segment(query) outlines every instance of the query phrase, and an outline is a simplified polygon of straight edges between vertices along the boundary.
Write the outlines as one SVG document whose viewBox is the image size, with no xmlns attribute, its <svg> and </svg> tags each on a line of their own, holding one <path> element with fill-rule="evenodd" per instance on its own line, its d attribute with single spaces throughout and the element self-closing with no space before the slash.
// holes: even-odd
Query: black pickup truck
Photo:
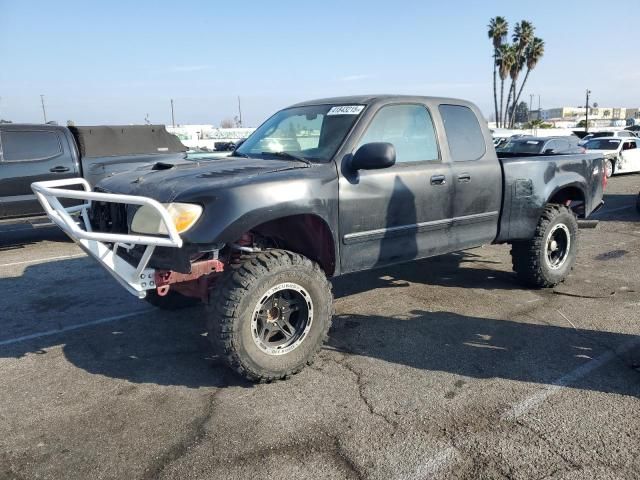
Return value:
<svg viewBox="0 0 640 480">
<path fill-rule="evenodd" d="M 31 183 L 37 181 L 84 177 L 92 185 L 110 175 L 161 161 L 169 162 L 184 159 L 186 149 L 174 135 L 170 135 L 162 125 L 127 126 L 99 126 L 67 127 L 45 124 L 0 124 L 0 223 L 11 223 L 29 220 L 45 214 L 31 189 Z"/>
<path fill-rule="evenodd" d="M 287 378 L 311 362 L 328 334 L 332 313 L 331 277 L 490 244 L 510 243 L 514 270 L 521 281 L 535 288 L 552 286 L 564 280 L 575 264 L 578 242 L 577 217 L 587 217 L 601 205 L 605 183 L 602 155 L 580 154 L 499 159 L 480 111 L 471 103 L 457 99 L 404 96 L 354 96 L 305 102 L 283 109 L 267 120 L 229 157 L 200 164 L 194 162 L 154 166 L 103 180 L 94 191 L 84 195 L 93 202 L 86 209 L 95 231 L 86 234 L 60 219 L 57 223 L 108 268 L 127 289 L 161 308 L 175 309 L 204 301 L 210 340 L 220 345 L 231 367 L 254 382 Z M 107 264 L 90 242 L 100 240 L 118 260 Z M 69 196 L 69 190 L 33 186 L 48 198 Z"/>
</svg>

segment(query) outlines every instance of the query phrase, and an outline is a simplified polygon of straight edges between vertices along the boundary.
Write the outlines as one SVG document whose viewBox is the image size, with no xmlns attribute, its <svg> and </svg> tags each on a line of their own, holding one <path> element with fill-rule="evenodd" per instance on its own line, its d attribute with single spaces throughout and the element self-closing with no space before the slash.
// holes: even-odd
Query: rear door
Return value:
<svg viewBox="0 0 640 480">
<path fill-rule="evenodd" d="M 462 249 L 492 242 L 497 237 L 499 215 L 502 196 L 502 173 L 499 161 L 492 146 L 487 144 L 486 136 L 479 124 L 477 115 L 469 106 L 441 104 L 439 110 L 443 121 L 452 168 L 454 191 L 453 208 L 452 249 Z"/>
<path fill-rule="evenodd" d="M 439 153 L 436 131 L 430 111 L 422 104 L 407 103 L 382 106 L 375 114 L 354 147 L 353 152 L 366 143 L 377 142 L 387 142 L 393 144 L 396 150 L 396 164 L 391 167 L 379 170 L 344 171 L 339 184 L 339 217 L 341 241 L 341 266 L 344 273 L 411 260 L 438 254 L 448 250 L 449 242 L 448 237 L 451 218 L 452 187 L 450 166 Z"/>
<path fill-rule="evenodd" d="M 22 217 L 42 214 L 43 210 L 32 191 L 30 185 L 36 181 L 59 179 L 78 176 L 77 168 L 69 147 L 67 138 L 60 129 L 56 129 L 36 126 L 26 127 L 9 126 L 0 127 L 0 214 L 2 218 L 13 217 Z"/>
</svg>

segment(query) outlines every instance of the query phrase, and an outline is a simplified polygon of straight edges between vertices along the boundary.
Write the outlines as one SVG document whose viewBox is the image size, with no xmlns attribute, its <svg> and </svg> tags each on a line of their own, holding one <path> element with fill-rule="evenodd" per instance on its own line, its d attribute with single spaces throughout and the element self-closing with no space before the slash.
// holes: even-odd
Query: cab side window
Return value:
<svg viewBox="0 0 640 480">
<path fill-rule="evenodd" d="M 458 105 L 440 105 L 439 109 L 443 120 L 450 152 L 453 161 L 471 161 L 480 159 L 486 153 L 486 147 L 483 133 L 474 112 L 469 107 Z"/>
<path fill-rule="evenodd" d="M 2 145 L 2 157 L 3 161 L 30 161 L 43 160 L 55 157 L 62 153 L 62 147 L 60 141 L 56 132 L 50 131 L 15 131 L 7 130 L 1 132 L 0 137 Z"/>
<path fill-rule="evenodd" d="M 396 163 L 402 163 L 424 161 L 438 161 L 439 157 L 434 126 L 428 110 L 423 105 L 411 105 L 396 105 L 383 107 L 377 112 L 361 138 L 356 149 L 365 144 L 375 142 L 386 142 L 394 145 L 396 152 Z"/>
</svg>

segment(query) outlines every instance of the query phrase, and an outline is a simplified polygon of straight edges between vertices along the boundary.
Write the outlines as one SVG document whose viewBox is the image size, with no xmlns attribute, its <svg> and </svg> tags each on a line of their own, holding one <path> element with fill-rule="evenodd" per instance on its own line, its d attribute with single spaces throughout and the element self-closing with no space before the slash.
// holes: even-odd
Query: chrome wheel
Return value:
<svg viewBox="0 0 640 480">
<path fill-rule="evenodd" d="M 545 244 L 545 258 L 550 269 L 560 269 L 566 261 L 568 257 L 571 245 L 571 236 L 568 227 L 564 224 L 560 223 L 553 226 L 548 234 L 546 243 Z"/>
<path fill-rule="evenodd" d="M 261 298 L 253 312 L 251 328 L 253 340 L 260 350 L 270 355 L 282 355 L 290 352 L 301 344 L 309 331 L 313 320 L 313 304 L 309 293 L 300 285 L 293 283 L 283 283 L 269 289 Z"/>
<path fill-rule="evenodd" d="M 605 162 L 605 173 L 607 178 L 610 178 L 613 174 L 613 163 L 610 159 L 606 159 Z"/>
</svg>

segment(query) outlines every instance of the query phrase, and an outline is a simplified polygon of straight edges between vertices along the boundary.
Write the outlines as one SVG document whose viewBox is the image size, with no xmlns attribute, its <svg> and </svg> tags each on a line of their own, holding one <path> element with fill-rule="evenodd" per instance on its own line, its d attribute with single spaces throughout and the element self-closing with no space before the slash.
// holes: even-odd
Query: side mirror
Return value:
<svg viewBox="0 0 640 480">
<path fill-rule="evenodd" d="M 547 149 L 544 151 L 544 155 L 551 155 L 555 153 L 554 149 Z"/>
<path fill-rule="evenodd" d="M 393 144 L 384 142 L 375 142 L 362 145 L 355 153 L 351 161 L 351 168 L 354 170 L 367 170 L 388 168 L 394 165 L 396 161 L 396 152 Z"/>
</svg>

